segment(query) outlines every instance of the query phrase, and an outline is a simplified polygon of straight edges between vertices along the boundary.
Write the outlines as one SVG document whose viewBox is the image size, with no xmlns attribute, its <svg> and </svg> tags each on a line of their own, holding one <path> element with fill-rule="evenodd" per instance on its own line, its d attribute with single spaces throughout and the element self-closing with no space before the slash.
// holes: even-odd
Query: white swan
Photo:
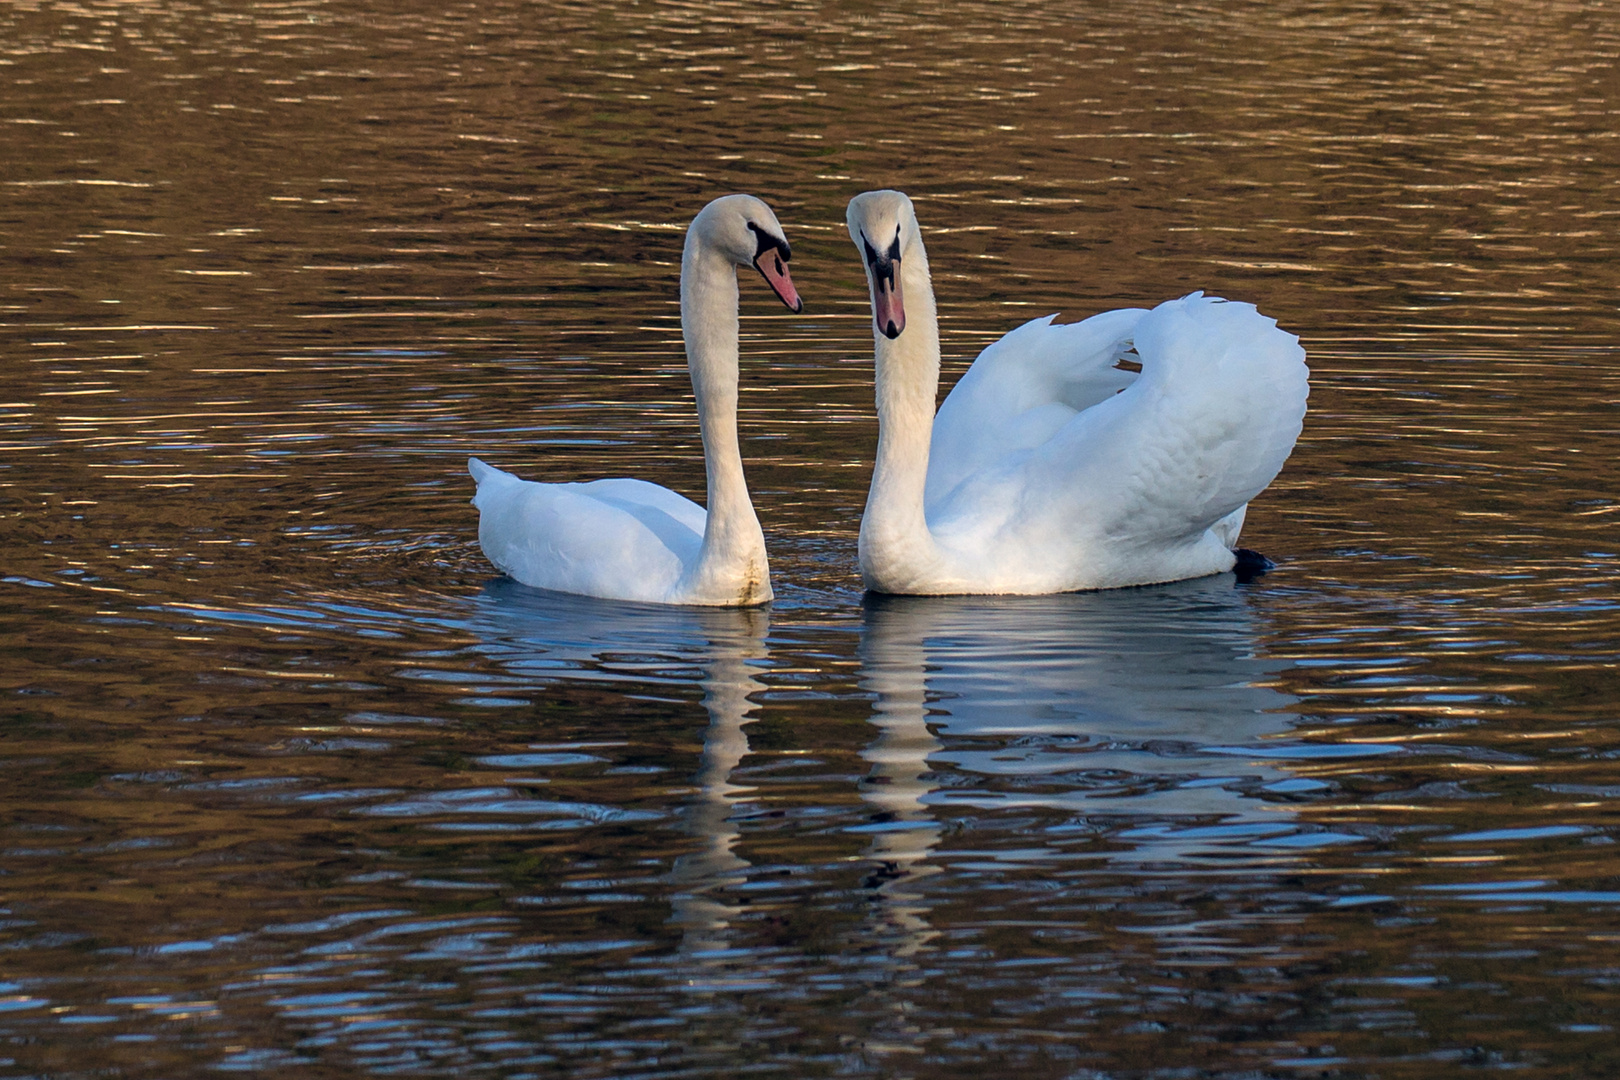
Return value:
<svg viewBox="0 0 1620 1080">
<path fill-rule="evenodd" d="M 878 592 L 922 594 L 1037 594 L 1157 583 L 1232 570 L 1246 504 L 1275 478 L 1302 428 L 1309 377 L 1298 341 L 1248 305 L 1195 294 L 1153 308 L 1113 310 L 1072 325 L 1054 326 L 1050 316 L 1027 323 L 986 348 L 934 415 L 940 356 L 937 320 L 926 253 L 910 198 L 895 190 L 859 194 L 848 207 L 848 232 L 863 257 L 873 306 L 879 439 L 874 474 L 860 529 L 858 562 L 867 588 Z M 1140 374 L 1119 364 L 1140 360 Z"/>
<path fill-rule="evenodd" d="M 468 467 L 478 487 L 473 502 L 480 512 L 479 542 L 493 566 L 528 586 L 604 598 L 666 604 L 749 607 L 773 599 L 763 535 L 746 487 L 737 434 L 739 299 L 736 267 L 755 265 L 785 305 L 797 313 L 803 308 L 787 268 L 791 250 L 776 217 L 763 201 L 741 193 L 713 200 L 695 217 L 687 231 L 681 270 L 682 327 L 705 453 L 708 510 L 661 486 L 634 479 L 606 479 L 585 483 L 539 483 L 523 481 L 472 457 Z"/>
</svg>

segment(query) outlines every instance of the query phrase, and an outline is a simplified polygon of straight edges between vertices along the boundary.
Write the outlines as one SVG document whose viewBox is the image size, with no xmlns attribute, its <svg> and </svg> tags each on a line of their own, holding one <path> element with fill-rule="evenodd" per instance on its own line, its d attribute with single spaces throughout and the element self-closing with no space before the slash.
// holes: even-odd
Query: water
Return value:
<svg viewBox="0 0 1620 1080">
<path fill-rule="evenodd" d="M 1620 958 L 1616 598 L 1616 176 L 1620 41 L 1603 4 L 1380 4 L 984 5 L 31 2 L 0 9 L 0 695 L 0 1067 L 6 1075 L 987 1076 L 1049 1077 L 1614 1075 Z M 1281 564 L 1269 577 L 1019 601 L 862 599 L 852 563 L 875 437 L 865 288 L 841 221 L 850 194 L 899 185 L 916 198 L 939 289 L 948 386 L 982 345 L 1028 316 L 1148 303 L 1197 288 L 1255 302 L 1303 338 L 1315 374 L 1305 434 L 1280 479 L 1252 508 L 1244 539 Z M 498 581 L 478 552 L 466 455 L 550 479 L 637 474 L 701 498 L 701 463 L 674 302 L 682 228 L 707 197 L 740 188 L 768 198 L 787 227 L 807 315 L 786 315 L 758 282 L 744 280 L 743 443 L 779 594 L 768 612 L 662 611 L 557 598 Z"/>
</svg>

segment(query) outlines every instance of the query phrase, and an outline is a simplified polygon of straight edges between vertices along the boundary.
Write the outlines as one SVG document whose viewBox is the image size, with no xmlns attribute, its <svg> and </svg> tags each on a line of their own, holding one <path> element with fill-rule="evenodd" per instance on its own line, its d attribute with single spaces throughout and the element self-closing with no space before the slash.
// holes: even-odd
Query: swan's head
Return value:
<svg viewBox="0 0 1620 1080">
<path fill-rule="evenodd" d="M 846 220 L 851 239 L 861 253 L 870 288 L 876 331 L 893 340 L 905 330 L 906 318 L 900 283 L 902 253 L 910 249 L 920 235 L 911 199 L 902 192 L 891 190 L 863 192 L 849 202 Z"/>
<path fill-rule="evenodd" d="M 802 311 L 802 303 L 789 273 L 791 250 L 782 228 L 771 209 L 760 199 L 746 194 L 734 194 L 714 199 L 694 218 L 688 231 L 689 237 L 722 254 L 738 266 L 754 265 L 785 306 L 796 313 Z"/>
</svg>

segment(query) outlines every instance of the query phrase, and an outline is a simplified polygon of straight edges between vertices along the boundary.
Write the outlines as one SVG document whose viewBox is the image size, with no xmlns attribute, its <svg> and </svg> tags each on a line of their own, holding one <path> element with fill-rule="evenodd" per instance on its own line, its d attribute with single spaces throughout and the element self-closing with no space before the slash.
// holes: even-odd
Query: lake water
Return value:
<svg viewBox="0 0 1620 1080">
<path fill-rule="evenodd" d="M 0 1070 L 5 1076 L 1000 1077 L 1609 1077 L 1620 1073 L 1620 613 L 1618 606 L 1620 27 L 1606 3 L 916 3 L 17 1 L 0 8 Z M 936 274 L 948 386 L 984 344 L 1030 316 L 1149 304 L 1199 288 L 1255 303 L 1303 339 L 1314 372 L 1310 416 L 1283 475 L 1251 508 L 1244 539 L 1280 564 L 1268 577 L 1022 600 L 862 598 L 853 558 L 875 441 L 866 286 L 841 220 L 850 195 L 888 185 L 915 198 Z M 546 595 L 498 579 L 478 550 L 467 455 L 548 480 L 636 474 L 701 499 L 703 472 L 675 304 L 683 227 L 704 201 L 734 189 L 766 197 L 787 228 L 806 314 L 787 315 L 754 277 L 744 278 L 742 439 L 779 597 L 767 611 L 655 610 Z"/>
</svg>

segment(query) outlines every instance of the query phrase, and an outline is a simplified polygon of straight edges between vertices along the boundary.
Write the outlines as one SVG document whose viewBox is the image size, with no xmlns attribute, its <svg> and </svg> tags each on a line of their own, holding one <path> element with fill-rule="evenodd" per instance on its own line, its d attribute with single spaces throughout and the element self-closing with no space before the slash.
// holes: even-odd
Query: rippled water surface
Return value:
<svg viewBox="0 0 1620 1080">
<path fill-rule="evenodd" d="M 678 3 L 17 0 L 0 8 L 0 1063 L 4 1076 L 356 1075 L 1045 1077 L 1608 1077 L 1620 1072 L 1620 758 L 1617 590 L 1620 22 L 1611 3 Z M 1250 511 L 1244 540 L 1280 563 L 1268 577 L 1023 600 L 862 598 L 854 542 L 875 440 L 866 290 L 841 220 L 851 194 L 902 186 L 916 199 L 937 277 L 948 386 L 983 345 L 1027 317 L 1151 303 L 1198 288 L 1257 303 L 1302 339 L 1313 364 L 1311 411 L 1294 458 Z M 787 228 L 806 315 L 786 315 L 757 280 L 744 279 L 742 437 L 779 595 L 761 612 L 658 610 L 556 597 L 499 580 L 478 551 L 467 454 L 545 479 L 643 475 L 701 499 L 703 473 L 675 306 L 681 230 L 708 197 L 740 188 L 769 199 Z"/>
</svg>

